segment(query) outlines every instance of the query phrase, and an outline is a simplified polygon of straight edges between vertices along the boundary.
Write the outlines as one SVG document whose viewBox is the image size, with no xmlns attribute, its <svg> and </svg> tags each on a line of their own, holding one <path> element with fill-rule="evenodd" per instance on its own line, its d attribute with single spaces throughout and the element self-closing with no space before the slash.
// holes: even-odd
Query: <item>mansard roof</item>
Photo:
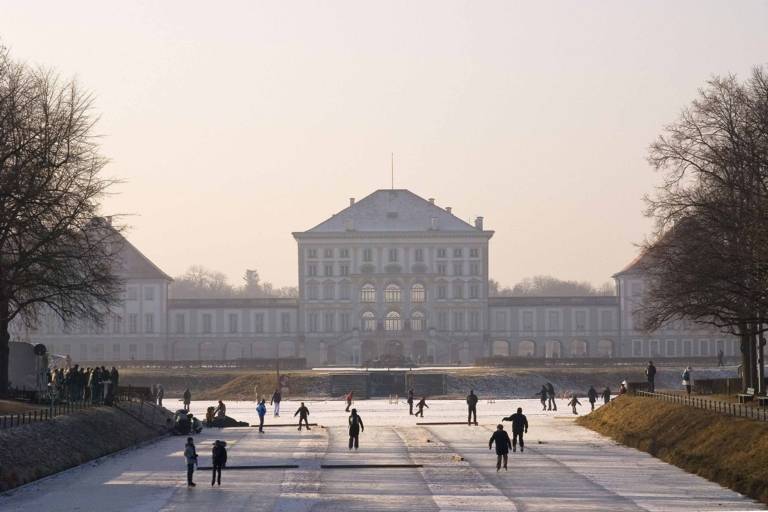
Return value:
<svg viewBox="0 0 768 512">
<path fill-rule="evenodd" d="M 354 232 L 382 233 L 387 232 L 444 232 L 474 234 L 484 234 L 489 238 L 493 231 L 484 231 L 475 227 L 444 209 L 406 189 L 382 189 L 376 191 L 332 216 L 328 219 L 307 231 L 293 234 L 296 236 L 315 234 L 328 234 Z"/>
</svg>

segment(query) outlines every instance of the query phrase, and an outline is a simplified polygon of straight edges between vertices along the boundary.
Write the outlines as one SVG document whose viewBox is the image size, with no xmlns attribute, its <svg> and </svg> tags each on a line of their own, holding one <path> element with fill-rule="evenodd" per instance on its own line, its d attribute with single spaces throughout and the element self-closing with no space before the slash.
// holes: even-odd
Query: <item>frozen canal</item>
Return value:
<svg viewBox="0 0 768 512">
<path fill-rule="evenodd" d="M 466 407 L 462 401 L 432 401 L 423 420 L 409 416 L 406 403 L 391 404 L 386 400 L 370 400 L 355 403 L 366 425 L 359 452 L 349 453 L 343 402 L 307 402 L 311 420 L 325 427 L 300 432 L 294 427 L 269 427 L 270 423 L 292 422 L 297 402 L 284 402 L 280 419 L 268 414 L 265 435 L 252 428 L 210 429 L 195 437 L 201 466 L 210 466 L 210 443 L 215 439 L 227 440 L 229 451 L 228 466 L 279 464 L 297 464 L 299 469 L 224 470 L 221 487 L 211 488 L 209 471 L 196 472 L 197 488 L 186 487 L 182 437 L 173 437 L 59 474 L 0 498 L 0 511 L 49 511 L 240 511 L 439 510 L 462 511 L 725 511 L 765 509 L 747 498 L 632 449 L 621 446 L 576 425 L 562 400 L 558 414 L 542 413 L 536 400 L 499 400 L 494 404 L 478 403 L 480 427 L 416 425 L 416 421 L 465 421 Z M 495 452 L 488 450 L 488 440 L 497 422 L 522 405 L 530 423 L 525 453 L 510 453 L 509 472 L 495 472 Z M 422 464 L 421 468 L 322 469 L 320 464 Z M 253 422 L 256 416 L 253 402 L 228 402 L 228 415 Z M 193 403 L 193 412 L 202 417 L 208 402 Z M 167 400 L 165 406 L 173 406 L 178 402 Z"/>
</svg>

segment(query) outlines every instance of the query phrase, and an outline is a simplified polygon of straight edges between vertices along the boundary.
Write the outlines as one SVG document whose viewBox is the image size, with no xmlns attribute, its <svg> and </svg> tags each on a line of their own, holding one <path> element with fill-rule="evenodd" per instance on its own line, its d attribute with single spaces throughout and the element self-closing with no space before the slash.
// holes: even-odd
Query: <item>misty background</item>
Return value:
<svg viewBox="0 0 768 512">
<path fill-rule="evenodd" d="M 641 200 L 659 181 L 646 162 L 648 146 L 712 74 L 736 73 L 743 78 L 754 65 L 768 63 L 768 2 L 595 2 L 308 2 L 294 5 L 240 1 L 216 6 L 203 2 L 35 2 L 0 1 L 0 38 L 17 59 L 55 68 L 65 76 L 74 76 L 95 95 L 103 153 L 111 159 L 105 174 L 124 180 L 104 202 L 105 213 L 126 214 L 130 240 L 170 275 L 181 277 L 171 290 L 174 296 L 193 296 L 200 287 L 226 294 L 290 296 L 296 283 L 296 246 L 290 232 L 307 229 L 376 189 L 390 187 L 390 153 L 395 152 L 395 186 L 435 199 L 465 220 L 481 214 L 496 233 L 491 242 L 491 275 L 500 294 L 605 294 L 605 282 L 637 255 L 636 245 L 651 230 Z M 244 279 L 247 269 L 256 270 L 259 278 Z"/>
</svg>

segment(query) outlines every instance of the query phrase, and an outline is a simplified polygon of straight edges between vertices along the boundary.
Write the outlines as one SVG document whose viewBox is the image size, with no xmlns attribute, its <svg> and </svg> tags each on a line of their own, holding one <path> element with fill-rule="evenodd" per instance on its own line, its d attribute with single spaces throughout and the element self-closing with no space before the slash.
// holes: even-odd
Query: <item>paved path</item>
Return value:
<svg viewBox="0 0 768 512">
<path fill-rule="evenodd" d="M 195 438 L 202 465 L 209 465 L 210 444 L 215 438 L 228 441 L 230 466 L 265 464 L 299 464 L 299 469 L 255 470 L 224 470 L 222 487 L 211 488 L 207 471 L 196 472 L 197 488 L 187 488 L 184 481 L 183 438 L 165 438 L 153 444 L 71 470 L 0 497 L 0 511 L 56 510 L 143 511 L 335 511 L 339 510 L 488 511 L 701 511 L 765 510 L 760 504 L 638 451 L 623 447 L 574 424 L 571 414 L 540 413 L 534 401 L 500 401 L 495 404 L 480 403 L 480 426 L 417 426 L 404 407 L 381 401 L 357 402 L 367 426 L 358 453 L 347 448 L 346 415 L 340 402 L 310 403 L 311 419 L 327 427 L 299 432 L 292 427 L 268 428 L 264 435 L 251 428 L 206 431 Z M 509 472 L 495 472 L 495 453 L 487 449 L 488 439 L 499 419 L 519 406 L 526 408 L 531 426 L 524 453 L 510 453 Z M 464 414 L 462 402 L 431 402 L 426 421 L 454 420 Z M 422 464 L 421 468 L 320 469 L 321 464 Z M 236 418 L 252 419 L 252 404 L 229 404 L 229 409 Z M 282 423 L 288 420 L 296 404 L 285 404 Z M 195 404 L 196 411 L 207 404 Z"/>
</svg>

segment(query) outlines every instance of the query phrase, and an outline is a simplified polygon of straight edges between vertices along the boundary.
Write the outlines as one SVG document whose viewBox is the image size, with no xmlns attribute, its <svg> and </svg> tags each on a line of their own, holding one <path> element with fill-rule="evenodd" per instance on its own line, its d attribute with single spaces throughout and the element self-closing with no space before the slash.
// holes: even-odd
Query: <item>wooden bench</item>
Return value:
<svg viewBox="0 0 768 512">
<path fill-rule="evenodd" d="M 744 403 L 751 402 L 755 397 L 755 392 L 754 388 L 747 388 L 745 393 L 741 393 L 737 395 L 739 403 Z"/>
</svg>

